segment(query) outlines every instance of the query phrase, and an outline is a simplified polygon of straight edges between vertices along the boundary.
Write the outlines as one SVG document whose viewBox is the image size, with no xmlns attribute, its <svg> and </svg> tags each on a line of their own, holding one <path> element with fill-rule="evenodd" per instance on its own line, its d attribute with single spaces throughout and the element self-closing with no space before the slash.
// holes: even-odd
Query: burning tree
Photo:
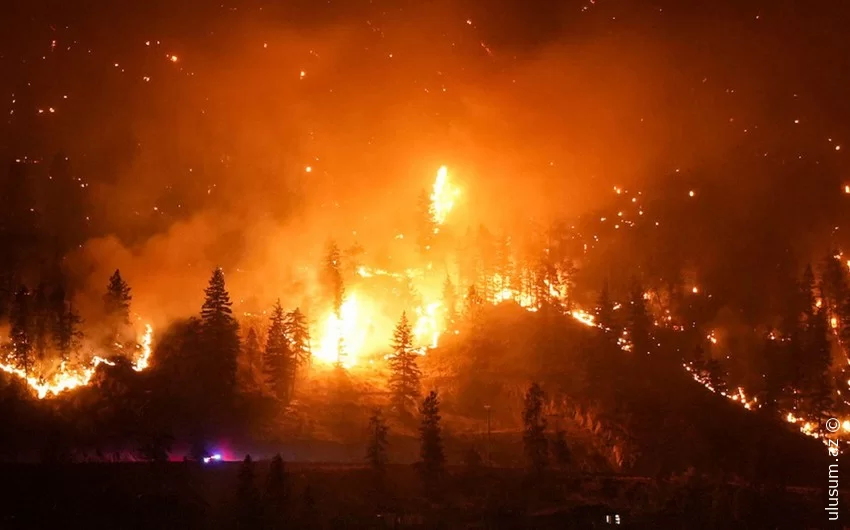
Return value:
<svg viewBox="0 0 850 530">
<path fill-rule="evenodd" d="M 271 388 L 276 398 L 284 402 L 288 401 L 295 368 L 293 356 L 286 333 L 284 315 L 279 299 L 273 308 L 270 327 L 268 333 L 265 351 L 263 357 L 263 367 L 267 385 Z"/>
<path fill-rule="evenodd" d="M 394 331 L 392 347 L 393 353 L 389 360 L 391 372 L 389 383 L 396 409 L 401 415 L 408 415 L 413 408 L 420 394 L 420 379 L 421 373 L 417 363 L 418 354 L 413 350 L 413 341 L 412 330 L 404 311 Z"/>
<path fill-rule="evenodd" d="M 468 288 L 464 303 L 464 318 L 469 321 L 475 322 L 479 319 L 484 303 L 483 299 L 474 285 L 473 285 Z"/>
<path fill-rule="evenodd" d="M 443 286 L 442 295 L 445 314 L 445 325 L 447 329 L 454 325 L 457 319 L 457 308 L 458 296 L 455 286 L 452 282 L 450 277 L 447 273 Z"/>
<path fill-rule="evenodd" d="M 201 342 L 207 357 L 202 365 L 205 372 L 205 380 L 210 388 L 221 389 L 221 398 L 227 402 L 234 394 L 236 381 L 237 359 L 240 348 L 240 341 L 238 331 L 238 324 L 232 315 L 230 298 L 225 286 L 225 278 L 222 270 L 218 267 L 213 273 L 208 286 L 205 290 L 206 295 L 201 312 Z"/>
<path fill-rule="evenodd" d="M 324 275 L 325 283 L 330 295 L 331 303 L 337 322 L 341 322 L 342 318 L 342 308 L 345 294 L 345 290 L 343 278 L 341 270 L 341 256 L 340 249 L 334 241 L 331 241 L 328 246 L 324 268 Z M 337 357 L 336 364 L 340 367 L 343 363 L 344 351 L 344 347 L 342 334 L 340 334 L 337 346 Z"/>
</svg>

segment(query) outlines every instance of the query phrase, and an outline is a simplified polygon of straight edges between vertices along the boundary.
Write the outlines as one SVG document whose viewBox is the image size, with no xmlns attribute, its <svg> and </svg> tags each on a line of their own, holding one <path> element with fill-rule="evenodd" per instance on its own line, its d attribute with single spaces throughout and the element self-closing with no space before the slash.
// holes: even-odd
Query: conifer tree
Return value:
<svg viewBox="0 0 850 530">
<path fill-rule="evenodd" d="M 247 454 L 240 467 L 237 480 L 236 505 L 237 510 L 236 515 L 237 526 L 240 528 L 256 528 L 259 519 L 260 505 L 260 498 L 255 481 L 255 467 L 250 455 Z"/>
<path fill-rule="evenodd" d="M 62 311 L 56 316 L 53 325 L 52 334 L 53 344 L 59 354 L 62 361 L 67 363 L 78 352 L 82 344 L 83 334 L 80 328 L 82 320 L 77 312 L 69 302 L 67 305 L 63 303 Z"/>
<path fill-rule="evenodd" d="M 206 357 L 202 365 L 206 371 L 206 384 L 213 389 L 220 389 L 219 398 L 226 402 L 232 399 L 235 392 L 237 364 L 237 358 L 240 348 L 240 341 L 238 331 L 238 324 L 232 315 L 231 301 L 225 285 L 224 272 L 219 268 L 214 270 L 208 286 L 205 290 L 205 298 L 201 312 L 201 339 Z"/>
<path fill-rule="evenodd" d="M 387 438 L 388 432 L 388 428 L 381 414 L 381 412 L 378 408 L 370 418 L 369 423 L 370 432 L 366 458 L 372 470 L 377 476 L 382 477 L 385 471 L 386 465 L 388 461 L 387 450 L 388 442 Z"/>
<path fill-rule="evenodd" d="M 272 529 L 284 528 L 289 511 L 290 499 L 290 486 L 283 459 L 279 452 L 271 459 L 269 470 L 266 481 L 266 487 L 264 495 L 264 502 L 268 517 L 269 527 Z"/>
<path fill-rule="evenodd" d="M 481 312 L 483 308 L 484 300 L 480 295 L 478 291 L 474 285 L 470 285 L 468 289 L 464 302 L 464 318 L 475 323 L 480 317 Z"/>
<path fill-rule="evenodd" d="M 596 313 L 597 321 L 600 326 L 608 332 L 607 334 L 616 340 L 618 333 L 614 318 L 614 306 L 610 296 L 608 281 L 606 280 L 601 291 L 597 302 Z"/>
<path fill-rule="evenodd" d="M 429 195 L 422 189 L 417 199 L 417 242 L 420 252 L 423 256 L 427 255 L 431 250 L 434 244 L 435 236 L 438 232 L 438 227 L 433 219 L 433 211 Z"/>
<path fill-rule="evenodd" d="M 244 342 L 244 354 L 251 372 L 254 370 L 257 362 L 262 359 L 262 352 L 259 339 L 255 328 L 253 326 L 248 329 Z"/>
<path fill-rule="evenodd" d="M 341 268 L 341 254 L 340 250 L 335 242 L 331 241 L 328 246 L 325 262 L 325 273 L 328 286 L 331 296 L 333 311 L 339 316 L 343 302 L 345 292 Z"/>
<path fill-rule="evenodd" d="M 340 251 L 335 242 L 331 241 L 328 246 L 324 267 L 324 275 L 326 287 L 330 295 L 331 303 L 333 311 L 338 321 L 342 320 L 342 307 L 345 294 L 344 282 L 341 270 L 341 256 Z M 344 348 L 343 337 L 340 335 L 337 347 L 337 356 L 336 365 L 339 367 L 343 366 L 345 353 Z"/>
<path fill-rule="evenodd" d="M 388 360 L 391 372 L 389 386 L 393 396 L 394 405 L 400 414 L 407 415 L 413 410 L 420 394 L 420 379 L 421 373 L 418 367 L 418 355 L 413 349 L 412 338 L 412 330 L 404 311 L 394 331 L 392 345 L 393 353 Z"/>
<path fill-rule="evenodd" d="M 651 320 L 644 296 L 643 289 L 637 281 L 633 281 L 633 285 L 631 290 L 628 311 L 628 332 L 632 347 L 633 353 L 640 356 L 645 356 L 652 352 Z"/>
<path fill-rule="evenodd" d="M 131 321 L 130 316 L 131 290 L 120 274 L 120 270 L 116 269 L 110 278 L 107 286 L 107 290 L 103 297 L 105 319 L 110 330 L 109 347 L 117 353 L 122 349 L 115 347 L 115 343 L 120 344 L 122 348 L 129 339 Z"/>
<path fill-rule="evenodd" d="M 49 345 L 50 321 L 50 309 L 47 298 L 46 287 L 42 281 L 37 287 L 33 295 L 32 320 L 32 334 L 33 350 L 35 358 L 39 360 L 44 360 L 46 356 Z"/>
<path fill-rule="evenodd" d="M 802 312 L 806 322 L 811 322 L 814 315 L 816 302 L 815 301 L 815 279 L 811 265 L 807 264 L 800 282 L 798 308 Z M 797 315 L 798 320 L 801 315 Z"/>
<path fill-rule="evenodd" d="M 447 328 L 449 328 L 457 321 L 457 293 L 454 285 L 451 280 L 450 276 L 447 274 L 443 285 L 442 300 L 445 312 L 445 323 Z"/>
<path fill-rule="evenodd" d="M 542 473 L 548 464 L 548 443 L 545 433 L 547 426 L 543 408 L 545 395 L 539 384 L 533 382 L 525 396 L 524 408 L 522 416 L 524 425 L 523 444 L 529 469 L 536 474 Z"/>
<path fill-rule="evenodd" d="M 306 316 L 297 306 L 295 309 L 287 313 L 286 320 L 286 332 L 289 342 L 291 351 L 293 352 L 296 364 L 299 369 L 305 369 L 309 367 L 312 360 L 310 334 Z"/>
<path fill-rule="evenodd" d="M 264 372 L 267 384 L 277 398 L 284 402 L 288 402 L 294 366 L 294 359 L 289 345 L 289 341 L 286 335 L 284 315 L 279 299 L 273 309 L 269 327 L 265 351 L 263 356 Z"/>
<path fill-rule="evenodd" d="M 565 308 L 568 312 L 572 310 L 575 297 L 576 282 L 576 278 L 578 274 L 578 270 L 573 260 L 565 257 L 558 274 L 560 284 L 565 294 Z"/>
<path fill-rule="evenodd" d="M 821 288 L 823 301 L 823 306 L 829 310 L 830 314 L 834 314 L 838 308 L 848 296 L 847 276 L 845 266 L 837 256 L 837 252 L 832 251 L 826 256 L 823 263 Z"/>
<path fill-rule="evenodd" d="M 829 339 L 828 314 L 827 310 L 824 306 L 814 316 L 812 323 L 807 330 L 804 345 L 804 364 L 802 368 L 804 390 L 808 397 L 808 412 L 814 417 L 828 413 L 832 404 L 831 398 L 832 392 L 832 386 L 829 375 L 832 363 L 831 348 Z"/>
<path fill-rule="evenodd" d="M 788 352 L 772 333 L 768 333 L 764 340 L 764 345 L 762 351 L 762 362 L 764 378 L 764 396 L 761 400 L 766 410 L 777 411 L 784 391 L 789 384 L 787 380 L 789 358 L 783 354 Z"/>
<path fill-rule="evenodd" d="M 420 428 L 420 453 L 421 459 L 420 468 L 424 482 L 429 493 L 435 493 L 434 489 L 443 473 L 445 462 L 439 412 L 439 401 L 437 392 L 432 390 L 424 400 L 420 408 L 421 423 Z"/>
<path fill-rule="evenodd" d="M 9 338 L 11 342 L 12 353 L 16 366 L 28 376 L 33 366 L 33 349 L 31 327 L 31 305 L 30 294 L 25 287 L 20 287 L 17 292 L 11 309 Z"/>
<path fill-rule="evenodd" d="M 555 432 L 555 437 L 552 443 L 552 450 L 554 458 L 558 466 L 562 469 L 567 469 L 572 463 L 572 454 L 566 439 L 566 434 L 561 428 Z"/>
</svg>

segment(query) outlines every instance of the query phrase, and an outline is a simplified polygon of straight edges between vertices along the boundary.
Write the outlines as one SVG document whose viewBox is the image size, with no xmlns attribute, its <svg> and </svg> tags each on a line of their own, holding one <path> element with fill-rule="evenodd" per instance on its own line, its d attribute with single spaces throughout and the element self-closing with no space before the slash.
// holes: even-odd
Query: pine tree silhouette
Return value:
<svg viewBox="0 0 850 530">
<path fill-rule="evenodd" d="M 17 367 L 25 372 L 28 377 L 33 367 L 33 360 L 32 355 L 33 349 L 31 327 L 31 296 L 25 287 L 20 287 L 15 296 L 11 310 L 9 338 L 11 342 L 12 354 Z"/>
<path fill-rule="evenodd" d="M 237 356 L 240 349 L 240 341 L 238 331 L 238 324 L 233 317 L 231 307 L 232 303 L 226 289 L 223 271 L 219 268 L 214 271 L 205 292 L 206 296 L 201 311 L 201 340 L 205 354 L 204 365 L 207 385 L 218 392 L 215 399 L 210 399 L 210 405 L 214 407 L 230 404 L 235 393 L 237 360 Z"/>
<path fill-rule="evenodd" d="M 283 529 L 286 525 L 286 520 L 289 513 L 290 505 L 290 486 L 284 462 L 279 452 L 271 460 L 268 474 L 266 482 L 266 487 L 264 495 L 264 503 L 267 515 L 268 529 Z"/>
<path fill-rule="evenodd" d="M 444 471 L 445 459 L 443 448 L 439 410 L 439 401 L 437 392 L 432 390 L 422 403 L 420 410 L 421 423 L 420 428 L 420 454 L 421 458 L 420 470 L 426 490 L 429 496 L 437 494 L 437 488 Z"/>
<path fill-rule="evenodd" d="M 105 319 L 109 329 L 110 335 L 106 346 L 116 354 L 120 353 L 130 338 L 130 304 L 132 299 L 131 290 L 120 274 L 120 270 L 116 269 L 108 283 L 106 292 L 103 297 Z"/>
<path fill-rule="evenodd" d="M 544 471 L 548 464 L 548 442 L 545 434 L 547 423 L 544 415 L 543 406 L 545 395 L 538 383 L 532 383 L 526 394 L 522 416 L 524 426 L 523 443 L 527 461 L 530 470 L 538 475 Z"/>
<path fill-rule="evenodd" d="M 398 412 L 403 415 L 409 415 L 414 409 L 420 394 L 420 379 L 421 373 L 417 365 L 418 354 L 413 350 L 412 339 L 412 330 L 404 311 L 394 331 L 392 347 L 393 353 L 388 361 L 391 372 L 389 386 L 393 396 L 393 402 Z"/>
<path fill-rule="evenodd" d="M 370 435 L 366 458 L 370 466 L 377 476 L 382 477 L 385 471 L 388 460 L 387 451 L 388 442 L 387 438 L 388 432 L 388 428 L 382 416 L 380 410 L 376 410 L 370 418 L 369 423 Z"/>
<path fill-rule="evenodd" d="M 264 371 L 266 383 L 272 391 L 276 398 L 284 402 L 288 402 L 291 385 L 291 380 L 294 375 L 294 360 L 285 331 L 285 323 L 283 310 L 278 299 L 272 311 L 266 345 L 263 357 Z"/>
<path fill-rule="evenodd" d="M 236 503 L 236 528 L 253 529 L 257 528 L 260 518 L 260 497 L 255 482 L 255 467 L 250 455 L 247 454 L 240 467 L 237 480 Z"/>
</svg>

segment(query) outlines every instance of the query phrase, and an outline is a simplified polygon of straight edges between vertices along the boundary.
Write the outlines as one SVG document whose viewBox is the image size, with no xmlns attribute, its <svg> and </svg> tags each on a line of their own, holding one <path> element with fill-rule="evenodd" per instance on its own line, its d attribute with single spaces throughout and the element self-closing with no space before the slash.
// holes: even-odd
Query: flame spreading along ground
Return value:
<svg viewBox="0 0 850 530">
<path fill-rule="evenodd" d="M 10 363 L 0 363 L 0 370 L 18 377 L 24 380 L 40 399 L 50 396 L 55 396 L 63 392 L 82 386 L 88 385 L 97 368 L 101 364 L 114 365 L 114 362 L 100 356 L 94 356 L 89 366 L 76 369 L 70 369 L 64 361 L 59 368 L 49 379 L 28 374 L 23 370 Z M 153 330 L 151 324 L 146 324 L 144 333 L 139 345 L 141 352 L 132 365 L 135 371 L 142 371 L 149 367 L 149 362 L 151 354 L 153 337 Z"/>
<path fill-rule="evenodd" d="M 394 323 L 386 318 L 379 303 L 366 295 L 366 291 L 355 288 L 346 294 L 338 316 L 332 311 L 322 320 L 313 335 L 319 337 L 312 350 L 314 358 L 329 365 L 341 361 L 345 368 L 356 366 L 363 354 L 386 349 L 386 340 Z M 87 367 L 72 369 L 63 362 L 58 371 L 48 379 L 31 375 L 11 363 L 0 362 L 0 369 L 24 380 L 41 399 L 89 384 L 98 366 L 102 363 L 113 365 L 113 361 L 95 355 Z M 410 316 L 415 344 L 419 353 L 424 354 L 428 348 L 436 348 L 441 334 L 448 327 L 439 288 L 427 289 L 425 285 L 416 285 L 423 301 Z M 438 169 L 431 196 L 430 213 L 435 226 L 434 233 L 439 233 L 439 227 L 445 223 L 462 191 L 450 182 L 447 168 L 443 166 Z M 528 311 L 537 311 L 536 301 L 532 295 L 510 288 L 510 278 L 501 278 L 497 273 L 492 279 L 492 285 L 502 286 L 487 303 L 496 303 L 512 300 Z M 357 272 L 361 278 L 385 276 L 404 281 L 424 278 L 433 269 L 430 264 L 424 269 L 412 269 L 399 273 L 361 266 Z M 139 345 L 140 353 L 133 364 L 134 371 L 142 371 L 149 367 L 153 336 L 152 326 L 147 323 Z M 789 412 L 785 418 L 788 423 L 796 424 L 803 434 L 826 441 L 825 433 L 819 424 L 806 421 Z M 734 392 L 718 392 L 748 410 L 758 409 L 761 404 L 756 398 L 749 399 L 739 386 Z M 574 308 L 568 314 L 583 325 L 600 328 L 605 333 L 617 332 L 599 325 L 592 314 L 582 309 Z M 704 375 L 685 363 L 684 369 L 690 373 L 694 380 L 712 392 L 718 393 Z M 623 351 L 629 352 L 631 348 L 626 330 L 619 333 L 618 342 Z M 566 294 L 549 285 L 550 296 L 563 302 Z M 844 433 L 850 433 L 850 420 L 844 420 L 839 426 Z M 833 316 L 829 326 L 835 331 L 838 323 Z M 714 345 L 718 342 L 713 332 L 707 337 Z M 668 317 L 667 321 L 655 324 L 669 326 L 672 317 Z M 698 287 L 693 287 L 693 294 L 699 294 Z M 673 325 L 671 329 L 681 331 L 681 327 Z"/>
</svg>

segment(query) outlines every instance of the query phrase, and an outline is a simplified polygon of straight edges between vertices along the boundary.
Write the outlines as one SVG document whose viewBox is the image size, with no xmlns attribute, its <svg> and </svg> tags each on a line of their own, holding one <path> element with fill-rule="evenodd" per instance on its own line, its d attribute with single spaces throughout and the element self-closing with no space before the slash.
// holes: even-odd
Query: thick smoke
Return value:
<svg viewBox="0 0 850 530">
<path fill-rule="evenodd" d="M 448 8 L 441 4 L 376 13 L 315 14 L 309 26 L 292 24 L 285 16 L 246 16 L 234 24 L 224 23 L 220 13 L 209 14 L 181 39 L 157 39 L 155 26 L 135 31 L 127 70 L 150 72 L 151 81 L 106 98 L 97 112 L 104 127 L 82 126 L 77 151 L 93 154 L 80 164 L 91 171 L 98 157 L 113 161 L 109 180 L 93 174 L 104 237 L 94 238 L 68 259 L 68 267 L 94 301 L 111 270 L 120 267 L 136 291 L 136 310 L 151 319 L 167 319 L 196 312 L 211 268 L 224 266 L 235 299 L 262 308 L 277 296 L 291 304 L 305 303 L 314 293 L 322 249 L 329 238 L 360 245 L 380 256 L 396 234 L 411 230 L 417 194 L 431 185 L 437 167 L 445 163 L 465 194 L 452 221 L 459 231 L 483 221 L 496 228 L 532 218 L 544 221 L 592 212 L 610 203 L 614 184 L 644 191 L 652 198 L 695 183 L 725 190 L 730 217 L 766 224 L 765 190 L 772 190 L 774 169 L 788 166 L 774 158 L 765 166 L 756 154 L 782 149 L 791 165 L 791 150 L 819 160 L 822 168 L 832 168 L 833 145 L 819 135 L 805 141 L 787 135 L 794 112 L 806 117 L 801 127 L 823 130 L 823 115 L 796 51 L 784 70 L 776 57 L 800 43 L 765 42 L 757 24 L 784 25 L 783 19 L 725 22 L 702 13 L 601 3 L 586 13 L 567 5 L 547 15 L 553 22 L 535 33 L 536 20 L 499 20 L 469 6 Z M 792 205 L 800 193 L 784 184 L 771 200 Z M 826 39 L 807 45 L 814 50 L 830 43 Z M 699 212 L 709 226 L 715 212 Z M 827 214 L 817 228 L 834 222 Z M 794 221 L 807 219 L 790 211 Z"/>
</svg>

